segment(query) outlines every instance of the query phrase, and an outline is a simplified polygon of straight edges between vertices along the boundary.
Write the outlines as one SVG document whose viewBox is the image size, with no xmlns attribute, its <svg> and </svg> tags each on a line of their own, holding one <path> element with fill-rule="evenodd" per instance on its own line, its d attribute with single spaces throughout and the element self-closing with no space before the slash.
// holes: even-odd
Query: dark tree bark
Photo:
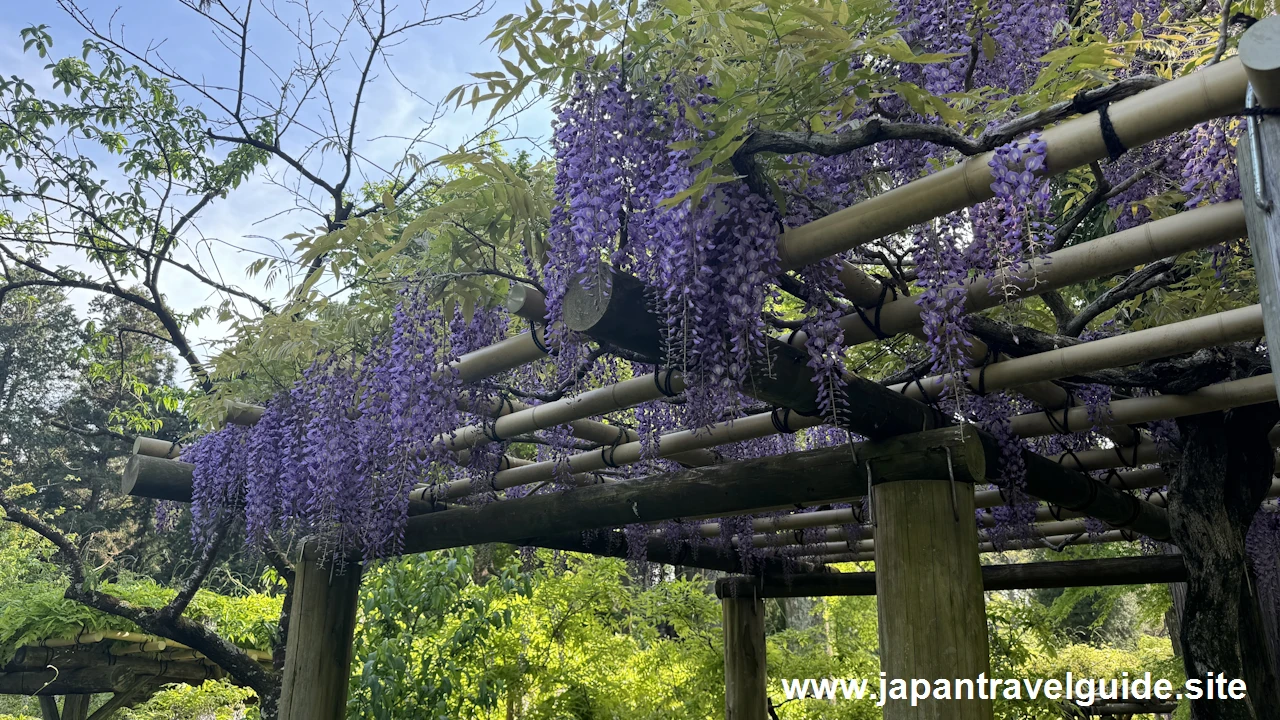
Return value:
<svg viewBox="0 0 1280 720">
<path fill-rule="evenodd" d="M 1178 421 L 1181 437 L 1181 457 L 1167 469 L 1170 478 L 1169 515 L 1173 538 L 1182 551 L 1189 574 L 1181 631 L 1184 665 L 1188 678 L 1205 678 L 1209 672 L 1247 681 L 1249 696 L 1247 700 L 1190 700 L 1195 720 L 1256 720 L 1280 718 L 1280 693 L 1264 639 L 1262 621 L 1246 561 L 1244 537 L 1270 485 L 1275 461 L 1267 434 L 1280 417 L 1277 407 L 1269 404 L 1183 418 Z"/>
</svg>

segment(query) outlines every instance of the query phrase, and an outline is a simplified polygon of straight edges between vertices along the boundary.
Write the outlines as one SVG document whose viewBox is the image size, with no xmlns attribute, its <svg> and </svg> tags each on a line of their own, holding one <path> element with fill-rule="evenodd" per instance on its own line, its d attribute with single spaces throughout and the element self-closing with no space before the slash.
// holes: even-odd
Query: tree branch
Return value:
<svg viewBox="0 0 1280 720">
<path fill-rule="evenodd" d="M 849 130 L 829 133 L 761 130 L 751 134 L 734 155 L 734 167 L 741 174 L 752 168 L 747 159 L 761 153 L 793 154 L 809 153 L 825 157 L 840 155 L 878 143 L 893 140 L 908 140 L 921 141 L 952 148 L 969 157 L 995 149 L 1034 129 L 1059 121 L 1072 115 L 1089 113 L 1102 106 L 1160 85 L 1165 81 L 1153 76 L 1135 76 L 1107 86 L 1081 92 L 1072 98 L 1024 115 L 983 133 L 976 140 L 948 127 L 922 123 L 892 123 L 876 116 Z"/>
<path fill-rule="evenodd" d="M 1149 264 L 1130 275 L 1122 281 L 1097 297 L 1063 328 L 1063 334 L 1075 337 L 1080 335 L 1092 320 L 1121 303 L 1141 295 L 1152 289 L 1176 282 L 1180 278 L 1173 272 L 1176 258 L 1166 258 Z"/>
<path fill-rule="evenodd" d="M 0 492 L 0 509 L 5 510 L 5 519 L 32 530 L 55 546 L 71 581 L 64 595 L 67 599 L 130 621 L 146 632 L 180 642 L 200 652 L 254 690 L 260 697 L 264 711 L 274 710 L 279 680 L 274 673 L 265 669 L 245 652 L 203 624 L 182 616 L 173 616 L 164 610 L 134 605 L 117 597 L 88 587 L 79 551 L 66 536 L 34 515 L 18 507 L 16 503 Z"/>
</svg>

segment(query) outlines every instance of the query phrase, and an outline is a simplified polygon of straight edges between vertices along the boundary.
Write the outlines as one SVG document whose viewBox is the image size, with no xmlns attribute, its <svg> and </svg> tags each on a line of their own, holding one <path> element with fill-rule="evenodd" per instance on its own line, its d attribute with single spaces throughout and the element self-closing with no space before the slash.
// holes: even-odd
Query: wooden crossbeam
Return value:
<svg viewBox="0 0 1280 720">
<path fill-rule="evenodd" d="M 985 591 L 1151 584 L 1181 582 L 1188 578 L 1182 557 L 1178 555 L 1143 556 L 982 566 L 983 587 Z M 783 576 L 733 577 L 719 579 L 716 584 L 716 592 L 719 597 L 751 596 L 774 597 L 871 596 L 876 594 L 876 572 L 857 572 L 853 573 L 818 573 Z"/>
<path fill-rule="evenodd" d="M 758 573 L 781 576 L 796 573 L 824 572 L 824 567 L 800 560 L 789 560 L 777 557 L 757 558 L 751 566 L 745 566 L 740 555 L 736 550 L 726 551 L 709 543 L 680 543 L 674 551 L 664 538 L 651 537 L 646 540 L 645 554 L 646 562 L 730 573 Z M 578 533 L 553 537 L 530 538 L 522 541 L 523 545 L 564 551 L 585 553 L 603 557 L 627 558 L 631 556 L 629 541 L 622 532 L 615 531 L 604 531 L 590 534 Z"/>
<path fill-rule="evenodd" d="M 1026 492 L 1038 498 L 1161 540 L 1170 537 L 1165 512 L 1031 452 L 1022 453 L 1027 467 Z M 653 345 L 659 323 L 639 283 L 615 272 L 609 281 L 573 282 L 566 291 L 566 307 L 587 308 L 566 316 L 566 324 L 573 330 L 594 337 L 606 335 L 618 345 L 635 338 L 635 344 L 623 348 L 649 356 L 661 356 L 661 348 Z M 844 388 L 849 408 L 838 415 L 839 424 L 849 431 L 877 440 L 947 426 L 952 421 L 932 407 L 864 378 L 848 375 Z M 753 358 L 756 369 L 745 392 L 753 396 L 803 414 L 819 412 L 818 391 L 806 352 L 770 338 L 764 356 Z M 1002 458 L 994 438 L 979 431 L 988 452 L 988 477 L 1001 477 Z M 622 322 L 634 329 L 627 337 L 613 334 L 612 326 Z"/>
<path fill-rule="evenodd" d="M 865 494 L 868 478 L 876 482 L 924 478 L 945 479 L 954 476 L 957 482 L 970 483 L 983 481 L 988 457 L 972 426 L 939 430 L 847 447 L 828 448 L 660 474 L 641 479 L 583 487 L 561 493 L 552 493 L 411 517 L 405 530 L 404 552 L 408 553 L 491 542 L 520 542 L 528 538 L 690 517 L 738 514 L 752 509 L 806 502 L 826 502 Z"/>
</svg>

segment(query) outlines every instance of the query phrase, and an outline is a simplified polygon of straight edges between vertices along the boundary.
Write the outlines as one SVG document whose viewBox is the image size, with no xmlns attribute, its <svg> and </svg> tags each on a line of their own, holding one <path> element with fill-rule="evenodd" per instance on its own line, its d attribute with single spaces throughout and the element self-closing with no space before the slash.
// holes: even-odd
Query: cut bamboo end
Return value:
<svg viewBox="0 0 1280 720">
<path fill-rule="evenodd" d="M 180 456 L 181 447 L 177 442 L 148 437 L 140 436 L 135 439 L 133 446 L 133 454 L 166 459 L 176 459 Z"/>
<path fill-rule="evenodd" d="M 231 424 L 247 426 L 255 425 L 261 418 L 265 411 L 265 407 L 225 399 L 224 403 L 226 423 Z"/>
<path fill-rule="evenodd" d="M 122 476 L 121 493 L 128 495 L 181 502 L 191 502 L 193 490 L 193 477 L 194 465 L 177 460 L 171 460 L 143 455 L 133 455 L 129 460 Z"/>
<path fill-rule="evenodd" d="M 515 284 L 511 288 L 503 305 L 507 311 L 531 323 L 546 323 L 545 295 L 537 289 L 524 284 Z"/>
<path fill-rule="evenodd" d="M 1257 22 L 1243 35 L 1239 43 L 1239 55 L 1250 83 L 1262 106 L 1272 108 L 1280 107 L 1280 16 L 1272 15 Z"/>
</svg>

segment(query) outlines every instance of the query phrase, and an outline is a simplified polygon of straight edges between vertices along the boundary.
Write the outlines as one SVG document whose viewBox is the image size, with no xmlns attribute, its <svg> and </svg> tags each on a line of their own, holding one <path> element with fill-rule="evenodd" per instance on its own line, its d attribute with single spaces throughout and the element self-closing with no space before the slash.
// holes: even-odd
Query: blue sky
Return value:
<svg viewBox="0 0 1280 720">
<path fill-rule="evenodd" d="M 485 37 L 501 15 L 523 12 L 523 0 L 495 0 L 480 18 L 417 29 L 389 51 L 390 67 L 380 67 L 363 104 L 357 147 L 366 158 L 365 175 L 374 180 L 401 158 L 407 145 L 405 137 L 420 134 L 433 114 L 433 104 L 454 87 L 468 80 L 467 73 L 500 67 Z M 213 85 L 235 85 L 236 67 L 209 23 L 176 0 L 138 0 L 121 4 L 84 0 L 82 4 L 103 29 L 108 24 L 134 48 L 154 47 L 159 56 L 190 78 L 200 78 Z M 199 228 L 213 242 L 187 249 L 187 259 L 216 263 L 226 278 L 251 290 L 272 295 L 253 280 L 243 278 L 242 268 L 272 246 L 267 240 L 315 226 L 316 216 L 301 212 L 277 214 L 293 205 L 293 195 L 264 178 L 257 178 L 214 205 L 203 216 Z M 78 55 L 85 32 L 52 0 L 10 1 L 0 19 L 0 75 L 18 75 L 38 86 L 45 86 L 44 59 L 22 51 L 19 30 L 30 25 L 47 24 L 55 39 L 54 56 Z M 262 64 L 249 70 L 261 80 L 250 87 L 265 96 L 277 96 L 280 86 L 270 73 L 287 73 L 300 50 L 283 26 L 265 14 L 263 0 L 256 0 L 254 18 L 261 31 L 251 35 L 251 48 Z M 438 118 L 417 153 L 429 158 L 466 140 L 482 126 L 488 111 L 476 114 L 465 108 Z M 172 274 L 170 284 L 162 288 L 177 310 L 186 311 L 211 300 L 203 289 Z M 336 97 L 348 98 L 355 86 L 355 65 L 364 61 L 358 44 L 347 43 L 351 50 L 340 57 L 343 69 L 328 78 Z M 550 112 L 542 105 L 521 116 L 516 134 L 544 139 L 550 130 Z M 349 0 L 308 0 L 320 17 L 319 31 L 332 35 L 330 28 L 350 6 Z M 433 16 L 466 8 L 463 0 L 435 0 L 429 8 Z M 193 334 L 205 340 L 220 337 L 221 328 L 207 320 Z M 300 119 L 313 126 L 324 122 L 325 109 L 315 105 Z M 273 0 L 282 15 L 294 11 L 301 3 Z M 418 7 L 419 0 L 397 0 L 400 15 Z M 268 169 L 279 178 L 287 177 L 287 168 L 276 162 Z M 188 92 L 187 102 L 209 106 L 208 101 Z M 337 116 L 344 121 L 350 106 L 337 108 Z M 241 7 L 246 0 L 225 0 L 229 7 Z M 333 173 L 334 166 L 326 162 L 321 176 Z M 77 264 L 80 259 L 70 256 L 59 260 Z M 100 166 L 111 166 L 117 161 L 104 159 Z M 83 307 L 88 298 L 77 297 L 77 304 Z"/>
</svg>

